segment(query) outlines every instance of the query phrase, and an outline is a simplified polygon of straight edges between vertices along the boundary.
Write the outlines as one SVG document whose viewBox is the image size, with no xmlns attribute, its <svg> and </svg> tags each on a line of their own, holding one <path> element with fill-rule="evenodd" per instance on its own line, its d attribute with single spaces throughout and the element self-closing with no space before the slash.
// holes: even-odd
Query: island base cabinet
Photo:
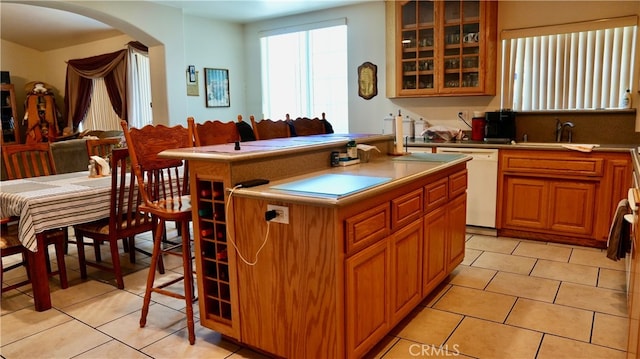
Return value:
<svg viewBox="0 0 640 359">
<path fill-rule="evenodd" d="M 422 299 L 421 280 L 423 229 L 422 219 L 418 219 L 385 239 L 347 259 L 345 268 L 346 274 L 346 325 L 348 357 L 357 358 L 364 356 L 392 327 L 398 323 L 418 305 Z M 443 247 L 441 253 L 445 253 Z M 444 273 L 440 280 L 444 278 Z"/>
<path fill-rule="evenodd" d="M 346 278 L 346 319 L 347 349 L 348 357 L 357 358 L 364 356 L 387 332 L 390 328 L 389 298 L 391 294 L 389 290 L 389 279 L 390 258 L 387 238 L 363 250 L 346 260 L 345 270 Z"/>
<path fill-rule="evenodd" d="M 464 260 L 465 253 L 466 233 L 466 216 L 467 196 L 465 192 L 451 201 L 448 206 L 448 238 L 447 259 L 447 273 L 449 273 Z"/>
<path fill-rule="evenodd" d="M 234 213 L 232 225 L 226 226 L 225 249 L 234 251 L 234 270 L 228 272 L 238 287 L 230 301 L 237 304 L 229 322 L 239 333 L 229 339 L 277 357 L 290 358 L 362 358 L 384 338 L 390 330 L 419 305 L 425 296 L 448 275 L 464 256 L 466 193 L 466 171 L 464 162 L 456 166 L 373 197 L 342 206 L 322 205 L 255 198 L 233 194 L 226 220 Z M 222 206 L 216 210 L 217 199 L 201 199 L 197 202 L 199 211 L 212 204 L 214 215 L 196 220 L 198 233 L 218 224 L 215 213 L 222 213 Z M 289 213 L 289 224 L 264 221 L 268 205 L 287 206 Z M 218 243 L 201 236 L 200 257 L 204 264 L 214 263 L 215 253 L 202 246 L 209 243 Z M 197 183 L 198 192 L 212 188 L 215 193 L 220 186 L 200 179 Z M 429 277 L 430 286 L 425 290 L 423 276 Z M 216 311 L 214 306 L 205 306 L 205 310 Z M 427 206 L 432 202 L 441 204 L 437 207 Z M 211 290 L 206 299 L 215 304 L 210 298 L 213 294 Z"/>
<path fill-rule="evenodd" d="M 339 319 L 343 314 L 343 276 L 342 266 L 337 264 L 342 247 L 337 245 L 335 234 L 335 212 L 333 208 L 249 199 L 235 196 L 233 203 L 235 213 L 243 213 L 241 218 L 236 217 L 234 231 L 228 235 L 237 247 L 237 267 L 240 320 L 240 342 L 278 357 L 291 358 L 342 358 L 344 349 L 344 322 Z M 357 284 L 369 299 L 376 298 L 385 292 L 381 289 L 388 280 L 383 276 L 386 267 L 382 262 L 388 263 L 388 254 L 376 252 L 377 246 L 370 250 L 376 253 L 370 263 L 366 261 L 352 270 L 364 276 L 367 270 L 376 270 L 380 265 L 380 270 L 361 278 Z M 265 222 L 265 213 L 269 203 L 289 207 L 289 224 Z M 377 310 L 370 309 L 363 312 L 360 318 L 366 318 Z M 373 287 L 363 289 L 367 284 Z M 380 304 L 372 304 L 375 308 Z"/>
<path fill-rule="evenodd" d="M 424 220 L 423 268 L 422 273 L 422 292 L 424 297 L 440 283 L 447 275 L 446 269 L 447 269 L 446 251 L 447 243 L 447 211 L 445 207 L 441 207 L 436 209 L 425 215 Z"/>
<path fill-rule="evenodd" d="M 392 307 L 391 320 L 392 326 L 401 321 L 422 300 L 421 281 L 423 231 L 422 224 L 422 220 L 419 219 L 392 235 L 389 242 L 391 247 L 391 303 Z"/>
<path fill-rule="evenodd" d="M 424 216 L 424 233 L 422 279 L 422 298 L 426 297 L 455 267 L 463 261 L 465 253 L 466 227 L 466 193 L 450 201 L 446 206 L 435 209 Z"/>
</svg>

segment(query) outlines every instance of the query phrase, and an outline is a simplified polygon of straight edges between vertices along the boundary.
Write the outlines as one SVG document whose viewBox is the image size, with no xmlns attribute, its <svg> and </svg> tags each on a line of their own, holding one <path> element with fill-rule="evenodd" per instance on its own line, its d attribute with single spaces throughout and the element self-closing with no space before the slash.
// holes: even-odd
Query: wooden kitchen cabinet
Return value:
<svg viewBox="0 0 640 359">
<path fill-rule="evenodd" d="M 387 2 L 387 77 L 387 97 L 416 97 L 478 95 L 495 95 L 496 85 L 497 1 L 463 0 L 458 1 L 421 0 L 417 1 L 407 1 Z"/>
<path fill-rule="evenodd" d="M 465 169 L 439 181 L 434 181 L 424 187 L 426 214 L 424 218 L 423 264 L 422 271 L 422 287 L 423 299 L 464 259 L 466 228 L 466 204 L 467 170 Z"/>
<path fill-rule="evenodd" d="M 387 237 L 370 242 L 372 238 L 385 232 L 386 224 L 374 226 L 372 218 L 385 218 L 383 214 L 389 206 L 387 202 L 374 206 L 368 205 L 368 210 L 353 214 L 345 219 L 347 257 L 346 262 L 346 341 L 348 357 L 362 357 L 394 326 L 421 302 L 464 258 L 466 223 L 466 203 L 467 169 L 460 169 L 441 177 L 434 177 L 425 182 L 422 187 L 399 191 L 390 198 L 391 216 L 390 220 L 392 229 Z M 361 243 L 365 241 L 369 243 L 367 247 L 356 252 L 349 252 L 349 248 L 358 248 L 349 243 Z"/>
<path fill-rule="evenodd" d="M 421 277 L 423 257 L 422 254 L 423 236 L 422 219 L 419 218 L 410 224 L 393 234 L 389 240 L 391 259 L 391 265 L 390 269 L 391 279 L 390 286 L 391 326 L 395 325 L 408 314 L 419 304 L 422 299 L 422 288 Z"/>
<path fill-rule="evenodd" d="M 505 202 L 504 219 L 505 226 L 512 228 L 533 228 L 544 231 L 548 230 L 557 233 L 590 235 L 593 230 L 593 222 L 595 206 L 596 181 L 584 182 L 565 180 L 561 180 L 530 178 L 522 178 L 513 176 L 505 179 L 505 189 L 509 194 L 509 200 Z"/>
<path fill-rule="evenodd" d="M 448 266 L 447 253 L 447 209 L 442 207 L 432 211 L 425 215 L 424 220 L 423 266 L 422 271 L 422 289 L 423 297 L 427 296 L 447 275 L 446 271 Z"/>
<path fill-rule="evenodd" d="M 501 150 L 499 166 L 498 201 L 498 234 L 525 238 L 538 239 L 605 248 L 613 212 L 619 200 L 627 195 L 621 191 L 629 187 L 630 169 L 630 157 L 627 153 L 600 152 L 584 153 L 580 152 L 549 150 L 542 151 L 520 150 Z"/>
<path fill-rule="evenodd" d="M 388 290 L 390 281 L 389 272 L 390 259 L 388 242 L 386 238 L 347 259 L 345 264 L 346 286 L 346 306 L 345 310 L 347 326 L 347 350 L 355 357 L 361 357 L 383 337 L 390 328 L 390 301 L 391 291 Z"/>
<path fill-rule="evenodd" d="M 465 193 L 458 196 L 450 202 L 447 208 L 448 212 L 448 232 L 447 263 L 447 273 L 450 273 L 458 265 L 463 261 L 465 253 L 466 231 L 466 215 L 467 195 Z"/>
</svg>

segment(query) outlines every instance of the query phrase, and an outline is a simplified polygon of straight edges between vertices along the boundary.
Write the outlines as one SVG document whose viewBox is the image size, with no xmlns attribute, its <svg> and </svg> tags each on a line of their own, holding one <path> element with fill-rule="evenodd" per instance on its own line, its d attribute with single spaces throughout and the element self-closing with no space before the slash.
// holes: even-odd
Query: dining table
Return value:
<svg viewBox="0 0 640 359">
<path fill-rule="evenodd" d="M 49 230 L 67 227 L 108 217 L 110 210 L 111 176 L 90 177 L 88 171 L 81 171 L 69 173 L 12 180 L 0 181 L 0 218 L 18 216 L 18 233 L 20 241 L 28 249 L 27 254 L 29 264 L 29 273 L 33 288 L 34 302 L 36 311 L 46 311 L 52 307 L 45 252 L 47 248 L 45 244 L 45 232 Z"/>
</svg>

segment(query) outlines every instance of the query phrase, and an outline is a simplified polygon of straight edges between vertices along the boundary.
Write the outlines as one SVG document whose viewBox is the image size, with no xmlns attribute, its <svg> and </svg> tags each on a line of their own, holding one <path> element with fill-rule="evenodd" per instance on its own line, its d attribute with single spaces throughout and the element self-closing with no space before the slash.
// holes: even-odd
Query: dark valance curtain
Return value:
<svg viewBox="0 0 640 359">
<path fill-rule="evenodd" d="M 92 80 L 95 78 L 104 78 L 105 83 L 111 103 L 116 114 L 122 119 L 127 119 L 126 88 L 127 58 L 127 50 L 122 50 L 115 52 L 82 59 L 68 60 L 66 83 L 65 86 L 65 105 L 67 116 L 67 124 L 70 121 L 75 129 L 85 117 L 91 100 L 92 88 Z"/>
<path fill-rule="evenodd" d="M 141 43 L 137 41 L 130 41 L 127 45 L 141 52 L 149 53 L 148 52 L 148 47 Z"/>
</svg>

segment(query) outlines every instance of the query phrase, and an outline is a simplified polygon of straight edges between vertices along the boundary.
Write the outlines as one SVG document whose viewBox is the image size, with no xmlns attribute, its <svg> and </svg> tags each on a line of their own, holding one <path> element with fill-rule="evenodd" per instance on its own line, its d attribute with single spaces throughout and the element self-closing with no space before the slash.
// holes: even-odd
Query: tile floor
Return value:
<svg viewBox="0 0 640 359">
<path fill-rule="evenodd" d="M 374 358 L 458 357 L 479 358 L 625 358 L 627 324 L 624 263 L 610 261 L 602 250 L 474 234 L 468 234 L 465 260 L 445 281 L 377 346 L 367 356 Z M 122 257 L 128 273 L 125 277 L 125 290 L 117 290 L 109 276 L 90 268 L 90 280 L 80 280 L 75 250 L 72 246 L 66 259 L 71 285 L 67 290 L 60 290 L 57 279 L 51 279 L 53 310 L 35 313 L 29 285 L 2 295 L 0 325 L 0 354 L 4 358 L 261 358 L 260 354 L 228 342 L 215 332 L 196 324 L 196 345 L 188 345 L 183 301 L 161 296 L 154 296 L 147 327 L 139 328 L 138 323 L 149 258 L 139 253 L 137 264 L 129 264 L 126 255 Z M 169 270 L 165 277 L 179 274 L 180 265 L 170 256 L 165 264 Z M 6 273 L 5 281 L 14 281 L 25 274 L 20 268 Z M 137 246 L 150 248 L 150 237 L 144 235 L 137 238 Z M 110 258 L 105 245 L 103 258 Z"/>
</svg>

